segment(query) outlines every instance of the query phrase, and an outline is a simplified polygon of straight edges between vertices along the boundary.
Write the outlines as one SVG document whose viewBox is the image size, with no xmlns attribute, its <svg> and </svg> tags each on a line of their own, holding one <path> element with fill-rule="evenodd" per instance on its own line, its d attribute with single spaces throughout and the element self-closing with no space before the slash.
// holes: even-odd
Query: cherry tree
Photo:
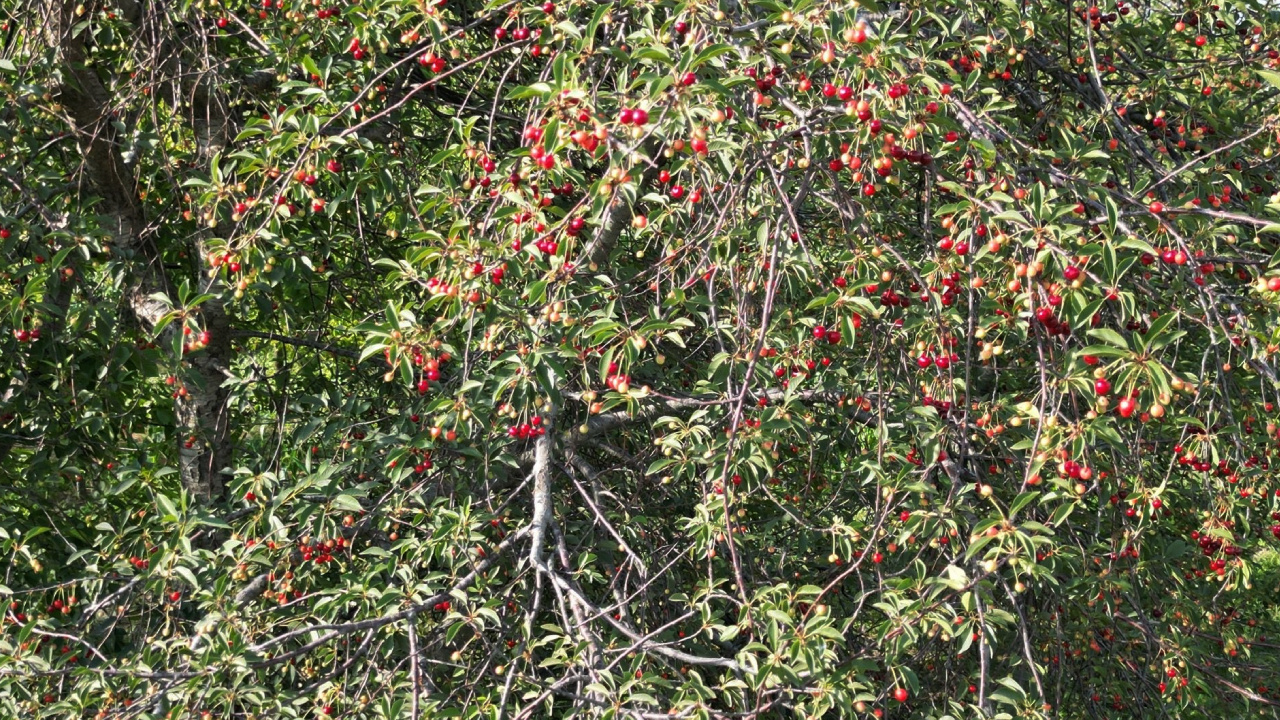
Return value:
<svg viewBox="0 0 1280 720">
<path fill-rule="evenodd" d="M 3 550 L 0 704 L 5 716 L 41 718 L 690 718 L 1271 717 L 1280 705 L 1280 485 L 1272 468 L 1280 438 L 1280 198 L 1275 180 L 1280 13 L 1264 3 L 1020 2 L 850 3 L 408 0 L 202 0 L 166 3 L 14 0 L 0 23 L 0 368 L 0 546 Z"/>
</svg>

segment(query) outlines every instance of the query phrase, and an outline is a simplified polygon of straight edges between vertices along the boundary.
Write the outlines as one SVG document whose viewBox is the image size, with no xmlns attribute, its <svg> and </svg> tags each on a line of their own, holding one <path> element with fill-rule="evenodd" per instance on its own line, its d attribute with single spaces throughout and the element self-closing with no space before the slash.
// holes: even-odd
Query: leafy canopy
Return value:
<svg viewBox="0 0 1280 720">
<path fill-rule="evenodd" d="M 1276 352 L 1280 347 L 1280 198 L 1275 181 L 1280 18 L 1267 3 L 1021 2 L 563 2 L 206 0 L 158 3 L 8 2 L 0 50 L 0 370 L 0 547 L 3 551 L 0 714 L 36 718 L 681 718 L 1274 717 L 1280 695 Z"/>
</svg>

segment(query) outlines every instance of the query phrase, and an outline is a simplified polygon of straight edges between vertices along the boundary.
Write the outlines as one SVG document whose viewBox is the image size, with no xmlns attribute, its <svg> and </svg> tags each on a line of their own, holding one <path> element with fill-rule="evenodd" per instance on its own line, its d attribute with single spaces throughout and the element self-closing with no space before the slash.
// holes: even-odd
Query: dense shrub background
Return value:
<svg viewBox="0 0 1280 720">
<path fill-rule="evenodd" d="M 0 716 L 19 718 L 675 718 L 1274 717 L 1280 698 L 1280 486 L 1276 472 L 1280 283 L 1276 171 L 1279 17 L 1271 4 L 1015 2 L 499 2 L 448 0 L 9 2 L 0 11 L 0 549 L 1 553 Z"/>
</svg>

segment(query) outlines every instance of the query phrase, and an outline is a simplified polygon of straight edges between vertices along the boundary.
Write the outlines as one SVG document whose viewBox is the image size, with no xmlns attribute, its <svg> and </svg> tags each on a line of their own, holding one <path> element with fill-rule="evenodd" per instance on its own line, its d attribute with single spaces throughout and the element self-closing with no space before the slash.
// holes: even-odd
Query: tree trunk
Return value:
<svg viewBox="0 0 1280 720">
<path fill-rule="evenodd" d="M 154 233 L 149 230 L 134 175 L 125 164 L 114 137 L 116 131 L 110 121 L 111 95 L 95 70 L 85 65 L 84 35 L 74 35 L 76 1 L 62 0 L 56 9 L 55 21 L 48 30 L 59 56 L 64 78 L 57 97 L 75 123 L 73 130 L 83 161 L 83 172 L 91 191 L 100 199 L 97 208 L 112 236 L 112 252 L 133 261 L 133 285 L 125 292 L 129 310 L 144 328 L 153 329 L 171 308 L 152 296 L 159 293 L 174 298 L 174 284 L 166 273 Z M 175 439 L 183 486 L 193 495 L 205 501 L 221 499 L 225 493 L 225 472 L 231 460 L 228 391 L 222 387 L 231 354 L 229 319 L 220 300 L 207 301 L 198 312 L 211 337 L 208 347 L 189 358 L 190 373 L 186 379 L 187 397 L 178 400 Z M 165 327 L 166 340 L 182 330 L 179 322 Z M 198 274 L 200 250 L 193 245 L 189 250 Z"/>
</svg>

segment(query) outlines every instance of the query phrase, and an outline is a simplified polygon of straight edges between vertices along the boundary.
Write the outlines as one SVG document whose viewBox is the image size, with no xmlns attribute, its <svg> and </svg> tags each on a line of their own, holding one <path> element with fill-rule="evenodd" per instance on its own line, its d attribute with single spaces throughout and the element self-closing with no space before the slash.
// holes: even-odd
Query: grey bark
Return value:
<svg viewBox="0 0 1280 720">
<path fill-rule="evenodd" d="M 112 97 L 95 69 L 86 65 L 87 56 L 83 34 L 75 34 L 75 0 L 63 0 L 56 5 L 47 31 L 59 57 L 62 75 L 57 97 L 75 125 L 73 132 L 83 161 L 82 171 L 89 190 L 101 200 L 96 207 L 112 235 L 112 252 L 133 261 L 132 283 L 126 292 L 127 307 L 142 327 L 152 329 L 170 309 L 168 305 L 152 296 L 159 293 L 173 298 L 173 284 L 165 272 L 153 227 L 149 225 L 139 197 L 136 178 L 124 163 L 111 121 Z M 225 491 L 224 470 L 232 459 L 228 428 L 227 390 L 222 387 L 231 349 L 228 317 L 220 301 L 207 302 L 199 312 L 211 338 L 209 347 L 190 358 L 192 374 L 188 398 L 178 400 L 177 414 L 179 421 L 175 439 L 183 485 L 191 494 L 206 501 L 221 498 Z M 179 332 L 180 323 L 166 327 L 166 333 Z M 198 248 L 191 248 L 193 256 L 200 257 Z"/>
</svg>

